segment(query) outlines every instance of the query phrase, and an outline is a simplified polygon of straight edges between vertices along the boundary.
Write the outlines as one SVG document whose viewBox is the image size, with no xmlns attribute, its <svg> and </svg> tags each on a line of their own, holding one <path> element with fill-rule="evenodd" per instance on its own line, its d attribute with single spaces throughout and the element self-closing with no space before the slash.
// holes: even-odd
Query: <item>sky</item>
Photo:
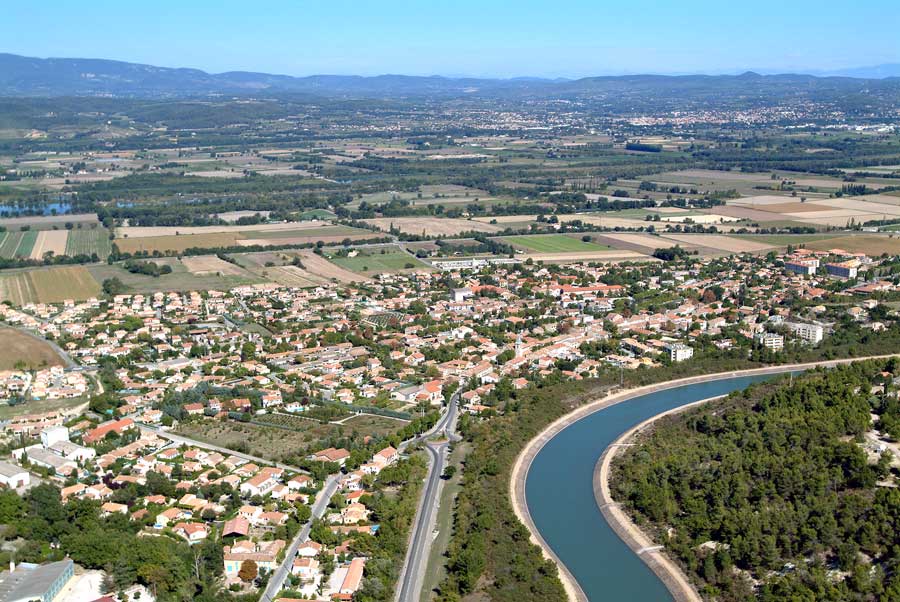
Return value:
<svg viewBox="0 0 900 602">
<path fill-rule="evenodd" d="M 763 72 L 814 72 L 900 62 L 900 3 L 895 0 L 747 0 L 615 0 L 454 0 L 266 0 L 254 2 L 227 0 L 152 0 L 135 2 L 118 0 L 4 2 L 0 27 L 0 51 L 39 57 L 105 58 L 170 67 L 192 67 L 211 72 L 242 70 L 301 76 L 315 74 L 395 74 L 495 77 L 575 77 L 632 73 L 736 73 L 751 69 Z"/>
</svg>

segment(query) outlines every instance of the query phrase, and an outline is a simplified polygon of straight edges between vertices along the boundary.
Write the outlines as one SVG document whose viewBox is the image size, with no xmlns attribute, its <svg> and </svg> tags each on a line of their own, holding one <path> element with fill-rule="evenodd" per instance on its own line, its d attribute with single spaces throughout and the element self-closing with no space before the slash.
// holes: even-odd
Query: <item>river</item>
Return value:
<svg viewBox="0 0 900 602">
<path fill-rule="evenodd" d="M 554 436 L 539 452 L 530 466 L 525 485 L 525 496 L 530 515 L 542 537 L 572 574 L 591 602 L 654 602 L 671 601 L 672 597 L 659 579 L 619 538 L 606 522 L 595 501 L 592 482 L 595 465 L 607 446 L 628 429 L 660 413 L 690 403 L 742 389 L 753 383 L 773 378 L 777 375 L 758 375 L 732 378 L 688 385 L 647 394 L 600 410 L 577 421 Z"/>
</svg>

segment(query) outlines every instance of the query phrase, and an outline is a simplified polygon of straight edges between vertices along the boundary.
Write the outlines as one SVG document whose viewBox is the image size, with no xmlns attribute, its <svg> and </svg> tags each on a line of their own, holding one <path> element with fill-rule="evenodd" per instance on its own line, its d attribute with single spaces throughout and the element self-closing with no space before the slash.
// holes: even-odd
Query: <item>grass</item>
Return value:
<svg viewBox="0 0 900 602">
<path fill-rule="evenodd" d="M 108 229 L 97 227 L 99 228 L 77 229 L 72 229 L 69 233 L 66 245 L 66 255 L 72 256 L 81 254 L 88 255 L 96 253 L 101 260 L 105 260 L 111 252 L 111 244 Z"/>
<path fill-rule="evenodd" d="M 355 257 L 332 256 L 327 258 L 342 268 L 359 273 L 372 273 L 393 272 L 417 268 L 421 269 L 425 267 L 418 259 L 405 252 L 393 248 L 389 249 L 360 249 Z"/>
<path fill-rule="evenodd" d="M 576 238 L 560 234 L 547 234 L 545 235 L 527 235 L 508 237 L 502 237 L 503 241 L 526 250 L 541 253 L 595 252 L 610 249 L 611 247 L 583 241 Z"/>
<path fill-rule="evenodd" d="M 16 329 L 12 328 L 0 327 L 0 340 L 4 341 L 0 349 L 0 370 L 7 370 L 16 369 L 18 364 L 28 369 L 38 369 L 58 365 L 64 365 L 64 361 L 47 342 Z"/>
<path fill-rule="evenodd" d="M 345 430 L 349 429 L 350 432 L 355 431 L 362 434 L 377 437 L 381 437 L 392 434 L 407 424 L 407 421 L 387 417 L 368 414 L 360 414 L 347 419 L 343 423 Z"/>
<path fill-rule="evenodd" d="M 275 461 L 279 461 L 296 454 L 300 449 L 318 445 L 320 441 L 338 434 L 340 427 L 332 424 L 321 424 L 315 421 L 295 422 L 296 426 L 290 429 L 264 426 L 253 424 L 206 419 L 182 425 L 176 430 L 179 434 L 234 450 L 238 446 L 244 447 L 250 454 Z"/>
<path fill-rule="evenodd" d="M 825 240 L 816 241 L 806 244 L 808 249 L 825 251 L 837 248 L 853 253 L 862 253 L 874 257 L 878 257 L 885 253 L 893 255 L 900 254 L 900 237 L 869 234 L 862 234 L 858 235 L 849 235 L 829 238 Z"/>
<path fill-rule="evenodd" d="M 333 219 L 337 217 L 334 213 L 324 209 L 315 209 L 300 213 L 300 218 L 304 220 L 311 220 L 315 219 L 324 220 Z"/>
<path fill-rule="evenodd" d="M 8 300 L 17 305 L 23 305 L 27 303 L 56 303 L 67 299 L 82 300 L 98 296 L 102 290 L 99 283 L 84 266 L 56 266 L 52 267 L 13 271 L 0 275 L 0 301 Z"/>
<path fill-rule="evenodd" d="M 263 282 L 263 278 L 233 275 L 203 274 L 205 275 L 192 274 L 178 261 L 162 259 L 155 262 L 169 264 L 173 269 L 172 273 L 155 278 L 151 276 L 130 273 L 118 265 L 92 265 L 87 268 L 97 281 L 101 283 L 108 278 L 117 278 L 126 286 L 126 292 L 135 293 L 152 293 L 157 291 L 224 290 L 247 284 L 255 284 Z"/>
<path fill-rule="evenodd" d="M 471 445 L 464 442 L 455 444 L 447 465 L 456 467 L 456 472 L 453 477 L 445 482 L 440 498 L 435 529 L 437 533 L 430 548 L 420 598 L 424 602 L 429 602 L 433 597 L 434 591 L 443 580 L 446 574 L 446 559 L 445 555 L 452 532 L 453 509 L 456 498 L 460 491 L 463 473 L 463 461 Z"/>
<path fill-rule="evenodd" d="M 83 396 L 82 397 L 54 400 L 47 399 L 41 400 L 30 400 L 25 403 L 13 406 L 8 406 L 0 403 L 0 420 L 7 420 L 13 417 L 28 414 L 38 414 L 56 410 L 63 410 L 73 408 L 84 405 L 86 410 L 87 398 Z"/>
</svg>

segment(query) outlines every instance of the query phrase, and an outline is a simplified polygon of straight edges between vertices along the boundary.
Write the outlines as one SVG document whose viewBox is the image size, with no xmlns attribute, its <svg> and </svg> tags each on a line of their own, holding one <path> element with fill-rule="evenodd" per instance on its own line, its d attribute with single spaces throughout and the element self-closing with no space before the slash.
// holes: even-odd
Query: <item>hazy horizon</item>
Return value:
<svg viewBox="0 0 900 602">
<path fill-rule="evenodd" d="M 900 5 L 882 0 L 868 2 L 865 10 L 842 4 L 823 10 L 820 3 L 803 0 L 786 4 L 763 0 L 751 6 L 726 6 L 705 0 L 662 6 L 643 0 L 624 5 L 604 6 L 584 0 L 566 0 L 552 5 L 534 0 L 518 1 L 513 8 L 472 1 L 420 3 L 403 0 L 384 5 L 343 0 L 327 3 L 273 2 L 253 13 L 235 1 L 178 3 L 168 0 L 137 6 L 102 0 L 76 5 L 56 0 L 36 5 L 21 3 L 7 7 L 0 28 L 5 52 L 33 57 L 98 58 L 176 68 L 189 67 L 212 73 L 248 71 L 296 76 L 397 74 L 419 76 L 507 78 L 521 77 L 566 78 L 607 75 L 660 74 L 810 73 L 815 75 L 900 62 L 900 39 L 893 32 L 900 21 Z M 878 19 L 863 18 L 865 14 L 878 14 Z"/>
</svg>

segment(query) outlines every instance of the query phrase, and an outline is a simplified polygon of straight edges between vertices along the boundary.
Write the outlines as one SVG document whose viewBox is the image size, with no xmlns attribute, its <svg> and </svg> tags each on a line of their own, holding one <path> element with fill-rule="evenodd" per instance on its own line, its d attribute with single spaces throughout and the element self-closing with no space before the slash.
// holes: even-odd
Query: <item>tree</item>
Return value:
<svg viewBox="0 0 900 602">
<path fill-rule="evenodd" d="M 252 560 L 244 560 L 242 563 L 237 576 L 244 581 L 249 582 L 255 579 L 258 574 L 258 567 L 256 562 Z"/>
</svg>

